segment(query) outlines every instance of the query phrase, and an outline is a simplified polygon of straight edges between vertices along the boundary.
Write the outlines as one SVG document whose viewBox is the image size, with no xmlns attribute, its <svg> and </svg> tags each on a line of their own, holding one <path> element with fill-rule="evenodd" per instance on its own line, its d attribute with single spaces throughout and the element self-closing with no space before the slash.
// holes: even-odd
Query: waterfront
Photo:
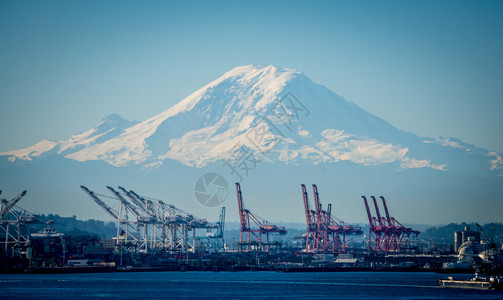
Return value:
<svg viewBox="0 0 503 300">
<path fill-rule="evenodd" d="M 185 298 L 214 299 L 272 298 L 279 299 L 293 299 L 308 298 L 317 299 L 348 298 L 387 298 L 391 297 L 402 298 L 442 298 L 447 299 L 460 298 L 503 299 L 503 291 L 450 289 L 446 289 L 438 287 L 438 279 L 450 276 L 459 279 L 468 279 L 470 275 L 456 275 L 428 273 L 382 272 L 302 273 L 247 272 L 136 272 L 132 273 L 59 274 L 47 275 L 37 274 L 0 274 L 1 298 L 8 299 L 35 298 L 41 299 L 68 298 L 78 299 L 87 298 L 119 298 L 123 299 L 144 298 L 164 298 L 181 299 Z"/>
</svg>

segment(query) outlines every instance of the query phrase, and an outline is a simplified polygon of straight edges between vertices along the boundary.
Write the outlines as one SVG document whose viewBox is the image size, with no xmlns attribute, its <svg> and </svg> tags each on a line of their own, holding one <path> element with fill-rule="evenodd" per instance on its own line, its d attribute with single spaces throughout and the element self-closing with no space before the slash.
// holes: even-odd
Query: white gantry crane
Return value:
<svg viewBox="0 0 503 300">
<path fill-rule="evenodd" d="M 35 215 L 17 206 L 17 203 L 26 195 L 27 191 L 26 190 L 11 200 L 1 199 L 0 218 L 0 244 L 6 255 L 18 255 L 30 245 L 30 224 L 50 224 L 52 221 L 46 221 Z"/>
<path fill-rule="evenodd" d="M 219 218 L 219 220 L 216 225 L 217 225 L 217 229 L 216 232 L 208 232 L 206 235 L 208 243 L 208 248 L 210 252 L 218 252 L 225 251 L 224 228 L 225 230 L 225 216 L 226 208 L 222 206 Z"/>
<path fill-rule="evenodd" d="M 117 190 L 107 185 L 107 189 L 115 196 L 111 197 L 95 193 L 84 186 L 80 187 L 117 222 L 117 229 L 116 246 L 125 247 L 130 251 L 148 252 L 153 250 L 178 251 L 195 251 L 196 229 L 213 229 L 218 227 L 218 225 L 209 223 L 204 219 L 199 218 L 161 200 L 141 196 L 132 190 L 128 190 L 119 186 Z M 119 202 L 119 209 L 114 209 L 99 197 L 111 198 Z M 192 232 L 192 240 L 189 241 L 189 232 Z"/>
</svg>

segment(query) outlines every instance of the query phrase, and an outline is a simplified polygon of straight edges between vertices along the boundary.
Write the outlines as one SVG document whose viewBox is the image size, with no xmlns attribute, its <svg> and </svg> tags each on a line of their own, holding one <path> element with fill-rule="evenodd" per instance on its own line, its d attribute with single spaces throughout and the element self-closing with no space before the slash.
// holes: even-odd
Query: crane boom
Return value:
<svg viewBox="0 0 503 300">
<path fill-rule="evenodd" d="M 15 205 L 26 195 L 27 191 L 26 190 L 21 193 L 21 194 L 7 202 L 3 208 L 0 214 L 1 218 L 2 217 L 7 214 L 14 205 Z"/>
<path fill-rule="evenodd" d="M 393 224 L 391 223 L 391 219 L 388 209 L 385 199 L 383 196 L 380 196 L 381 200 L 382 200 L 385 211 L 386 217 L 387 220 L 389 225 Z"/>
<path fill-rule="evenodd" d="M 146 200 L 135 192 L 136 191 L 130 190 L 130 193 L 134 196 L 144 204 L 145 204 L 147 200 Z"/>
<path fill-rule="evenodd" d="M 119 215 L 117 211 L 116 211 L 105 203 L 105 202 L 98 198 L 93 191 L 91 191 L 86 187 L 81 185 L 80 187 L 100 206 L 110 215 L 115 219 L 116 219 L 120 218 L 118 217 Z"/>
<path fill-rule="evenodd" d="M 370 210 L 368 203 L 368 202 L 365 196 L 362 196 L 366 208 L 367 214 L 369 220 L 369 224 L 371 228 L 371 230 L 375 228 L 374 224 Z"/>
<path fill-rule="evenodd" d="M 481 226 L 477 222 L 476 225 L 477 226 L 479 230 L 482 234 L 490 249 L 491 248 L 496 249 L 497 247 L 496 243 L 492 240 L 489 240 L 489 239 L 486 235 Z"/>
<path fill-rule="evenodd" d="M 307 223 L 308 230 L 313 229 L 315 225 L 313 221 L 313 217 L 309 205 L 308 192 L 307 194 L 306 186 L 303 184 L 301 184 L 303 199 L 305 211 L 306 219 L 306 225 Z"/>
<path fill-rule="evenodd" d="M 325 215 L 323 211 L 322 210 L 322 204 L 320 203 L 318 190 L 316 184 L 312 184 L 313 189 L 313 193 L 316 210 L 316 225 L 318 229 L 326 228 L 328 225 L 325 219 Z"/>
<path fill-rule="evenodd" d="M 376 198 L 373 196 L 370 197 L 373 199 L 373 200 L 377 216 L 377 220 L 378 220 L 380 226 L 384 226 L 380 213 L 379 207 L 378 206 Z"/>
<path fill-rule="evenodd" d="M 109 189 L 123 204 L 133 212 L 138 219 L 140 216 L 140 214 L 135 207 L 128 202 L 120 193 L 111 187 L 107 185 L 107 189 Z"/>
<path fill-rule="evenodd" d="M 247 215 L 246 214 L 243 203 L 242 194 L 241 188 L 239 183 L 235 183 L 236 187 L 237 195 L 238 205 L 240 220 L 241 228 L 244 230 L 249 229 L 249 225 L 245 217 Z"/>
<path fill-rule="evenodd" d="M 319 215 L 321 211 L 321 205 L 319 199 L 319 195 L 317 187 L 315 184 L 312 185 L 313 189 L 314 198 L 316 213 Z"/>
<path fill-rule="evenodd" d="M 132 200 L 134 204 L 141 208 L 145 207 L 144 206 L 144 203 L 143 203 L 129 191 L 128 191 L 124 188 L 120 186 L 117 187 L 122 191 Z"/>
</svg>

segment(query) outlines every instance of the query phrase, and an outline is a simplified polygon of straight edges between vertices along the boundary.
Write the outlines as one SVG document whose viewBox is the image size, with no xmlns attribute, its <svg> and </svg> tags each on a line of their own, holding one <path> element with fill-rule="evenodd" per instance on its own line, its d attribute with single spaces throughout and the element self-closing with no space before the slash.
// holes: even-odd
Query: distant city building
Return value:
<svg viewBox="0 0 503 300">
<path fill-rule="evenodd" d="M 465 242 L 469 241 L 469 240 L 473 242 L 474 246 L 476 246 L 481 243 L 480 242 L 480 232 L 478 231 L 473 231 L 467 226 L 465 226 L 464 230 L 454 232 L 454 249 L 456 252 L 458 251 L 460 246 Z"/>
</svg>

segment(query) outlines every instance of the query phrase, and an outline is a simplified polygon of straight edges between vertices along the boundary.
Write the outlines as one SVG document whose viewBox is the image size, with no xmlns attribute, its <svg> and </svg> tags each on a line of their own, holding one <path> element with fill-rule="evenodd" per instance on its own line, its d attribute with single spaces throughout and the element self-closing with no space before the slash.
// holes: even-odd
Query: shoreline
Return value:
<svg viewBox="0 0 503 300">
<path fill-rule="evenodd" d="M 193 272 L 266 272 L 289 273 L 299 273 L 322 272 L 330 273 L 349 272 L 390 272 L 413 273 L 426 273 L 449 274 L 474 274 L 474 270 L 456 269 L 451 269 L 447 270 L 442 269 L 438 270 L 419 268 L 378 268 L 356 267 L 295 267 L 273 266 L 237 266 L 222 268 L 224 267 L 196 267 L 183 265 L 179 266 L 147 267 L 134 267 L 130 266 L 122 267 L 100 266 L 61 267 L 45 268 L 39 268 L 35 269 L 0 271 L 0 274 L 69 274 L 92 273 L 116 273 L 139 272 L 184 272 L 188 271 Z"/>
</svg>

